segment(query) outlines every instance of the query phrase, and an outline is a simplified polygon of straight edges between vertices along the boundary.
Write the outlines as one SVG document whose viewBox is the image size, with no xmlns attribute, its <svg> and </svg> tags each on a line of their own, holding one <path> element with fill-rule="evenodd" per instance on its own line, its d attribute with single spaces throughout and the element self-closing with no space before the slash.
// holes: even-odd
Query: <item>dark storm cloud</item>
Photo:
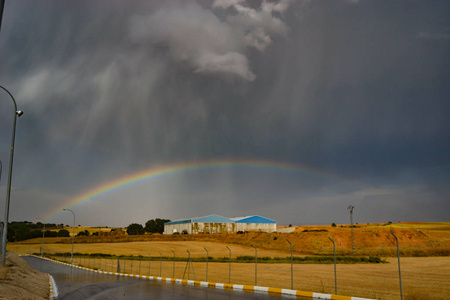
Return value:
<svg viewBox="0 0 450 300">
<path fill-rule="evenodd" d="M 7 2 L 0 37 L 1 64 L 0 83 L 9 89 L 26 112 L 18 125 L 15 184 L 23 188 L 47 190 L 44 198 L 70 197 L 98 184 L 151 166 L 183 161 L 240 157 L 270 159 L 296 164 L 306 164 L 343 178 L 358 179 L 358 183 L 343 188 L 318 180 L 298 189 L 275 184 L 281 202 L 292 211 L 299 207 L 319 212 L 321 205 L 329 205 L 330 211 L 347 206 L 351 202 L 376 208 L 378 218 L 384 218 L 393 209 L 392 219 L 400 214 L 399 207 L 406 206 L 409 215 L 424 211 L 424 219 L 443 219 L 442 210 L 434 211 L 432 207 L 448 205 L 446 200 L 449 169 L 450 87 L 447 82 L 450 75 L 449 2 L 353 1 L 218 1 L 136 1 L 132 3 L 116 1 L 39 2 L 35 1 Z M 271 204 L 276 195 L 258 189 L 269 184 L 247 182 L 234 173 L 219 176 L 215 196 L 213 190 L 201 190 L 203 179 L 183 185 L 187 178 L 179 182 L 180 195 L 189 190 L 186 209 L 195 201 L 208 201 L 215 197 L 221 201 L 241 204 L 221 207 L 233 215 L 244 209 L 250 213 L 257 203 L 262 214 L 284 217 Z M 10 120 L 2 108 L 0 125 L 1 161 L 8 162 Z M 436 203 L 423 211 L 422 201 Z M 328 220 L 330 216 L 323 212 L 317 221 Z M 278 182 L 275 177 L 265 175 L 272 182 Z M 219 213 L 205 209 L 204 213 Z M 289 222 L 296 222 L 293 214 Z"/>
</svg>

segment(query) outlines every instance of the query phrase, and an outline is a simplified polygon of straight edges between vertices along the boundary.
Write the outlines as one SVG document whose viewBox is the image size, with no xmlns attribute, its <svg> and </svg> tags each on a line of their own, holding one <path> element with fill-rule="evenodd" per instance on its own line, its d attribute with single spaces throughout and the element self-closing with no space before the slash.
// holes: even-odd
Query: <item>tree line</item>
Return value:
<svg viewBox="0 0 450 300">
<path fill-rule="evenodd" d="M 12 242 L 21 241 L 34 238 L 43 237 L 43 232 L 44 224 L 40 222 L 35 223 L 27 221 L 14 221 L 8 223 L 7 241 Z M 145 223 L 145 226 L 135 223 L 130 224 L 126 230 L 129 235 L 141 235 L 147 233 L 158 233 L 162 234 L 164 231 L 164 223 L 171 221 L 168 219 L 155 218 L 150 220 Z M 64 224 L 45 223 L 46 230 L 45 233 L 45 237 L 70 237 L 70 231 L 63 228 Z M 95 236 L 99 235 L 99 232 L 93 232 L 92 234 L 87 230 L 78 232 L 77 236 Z M 58 228 L 62 229 L 56 230 Z"/>
<path fill-rule="evenodd" d="M 43 236 L 43 230 L 37 228 L 43 228 L 44 224 L 40 222 L 34 223 L 26 221 L 20 221 L 18 222 L 14 221 L 8 224 L 7 240 L 10 242 L 21 241 L 34 238 L 41 237 Z M 61 229 L 58 231 L 45 230 L 45 237 L 69 237 L 70 235 L 69 230 Z M 44 225 L 48 228 L 56 228 L 63 227 L 63 224 L 58 224 L 47 223 Z"/>
<path fill-rule="evenodd" d="M 134 223 L 130 224 L 127 228 L 127 233 L 130 235 L 142 235 L 146 233 L 158 233 L 162 234 L 164 231 L 164 224 L 171 221 L 169 219 L 165 219 L 155 218 L 157 219 L 152 219 L 148 221 L 145 224 L 145 228 L 142 224 Z"/>
</svg>

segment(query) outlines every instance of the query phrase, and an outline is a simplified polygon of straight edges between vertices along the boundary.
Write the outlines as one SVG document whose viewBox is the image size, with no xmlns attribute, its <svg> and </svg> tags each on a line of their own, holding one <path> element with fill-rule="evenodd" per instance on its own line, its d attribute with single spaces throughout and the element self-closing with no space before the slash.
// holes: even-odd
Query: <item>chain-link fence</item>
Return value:
<svg viewBox="0 0 450 300">
<path fill-rule="evenodd" d="M 244 256 L 241 248 L 236 252 L 238 245 L 224 245 L 210 249 L 201 246 L 197 248 L 174 251 L 170 245 L 160 245 L 157 251 L 140 256 L 92 254 L 74 253 L 74 264 L 100 270 L 130 274 L 213 282 L 253 285 L 326 293 L 377 299 L 413 299 L 450 299 L 450 288 L 448 281 L 450 274 L 450 257 L 400 257 L 402 289 L 400 287 L 398 257 L 381 258 L 364 256 L 342 255 L 333 256 L 333 250 L 329 256 L 263 256 L 264 252 L 254 246 L 247 249 Z M 56 253 L 47 247 L 45 256 L 70 263 L 71 252 Z M 327 247 L 334 247 L 331 240 Z M 286 239 L 287 250 L 290 245 Z"/>
</svg>

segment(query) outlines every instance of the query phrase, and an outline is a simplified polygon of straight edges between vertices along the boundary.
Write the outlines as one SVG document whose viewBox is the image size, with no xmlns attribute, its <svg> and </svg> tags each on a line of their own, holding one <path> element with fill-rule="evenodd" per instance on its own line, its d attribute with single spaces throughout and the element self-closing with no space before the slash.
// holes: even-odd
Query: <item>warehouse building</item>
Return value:
<svg viewBox="0 0 450 300">
<path fill-rule="evenodd" d="M 253 216 L 238 217 L 230 218 L 236 225 L 236 232 L 261 231 L 262 232 L 276 232 L 276 221 L 263 217 L 256 215 Z"/>
<path fill-rule="evenodd" d="M 196 218 L 185 219 L 164 223 L 164 234 L 195 234 L 204 233 L 208 234 L 217 233 L 233 233 L 251 231 L 272 232 L 276 231 L 276 222 L 273 220 L 259 216 L 251 216 L 232 218 L 228 218 L 214 214 L 212 215 Z"/>
</svg>

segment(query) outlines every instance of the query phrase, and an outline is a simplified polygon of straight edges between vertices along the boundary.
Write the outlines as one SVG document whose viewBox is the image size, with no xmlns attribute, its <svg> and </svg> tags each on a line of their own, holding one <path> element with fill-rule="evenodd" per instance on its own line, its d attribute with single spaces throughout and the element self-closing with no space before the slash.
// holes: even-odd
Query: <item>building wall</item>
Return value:
<svg viewBox="0 0 450 300">
<path fill-rule="evenodd" d="M 252 231 L 271 232 L 275 232 L 276 230 L 276 223 L 271 224 L 267 223 L 236 223 L 236 232 L 241 231 L 245 232 L 246 231 Z"/>
<path fill-rule="evenodd" d="M 172 234 L 176 232 L 182 234 L 183 230 L 186 230 L 188 234 L 211 233 L 236 233 L 239 231 L 249 231 L 272 232 L 276 232 L 276 223 L 271 224 L 269 223 L 181 223 L 177 224 L 164 224 L 164 234 Z"/>
<path fill-rule="evenodd" d="M 171 224 L 169 225 L 165 224 L 164 227 L 164 234 L 173 234 L 176 232 L 178 232 L 180 234 L 184 231 L 182 230 L 186 230 L 188 234 L 192 234 L 192 223 L 182 223 L 178 224 Z"/>
<path fill-rule="evenodd" d="M 236 224 L 232 223 L 193 223 L 192 226 L 192 231 L 194 234 L 203 233 L 232 233 L 236 232 L 235 230 Z"/>
</svg>

